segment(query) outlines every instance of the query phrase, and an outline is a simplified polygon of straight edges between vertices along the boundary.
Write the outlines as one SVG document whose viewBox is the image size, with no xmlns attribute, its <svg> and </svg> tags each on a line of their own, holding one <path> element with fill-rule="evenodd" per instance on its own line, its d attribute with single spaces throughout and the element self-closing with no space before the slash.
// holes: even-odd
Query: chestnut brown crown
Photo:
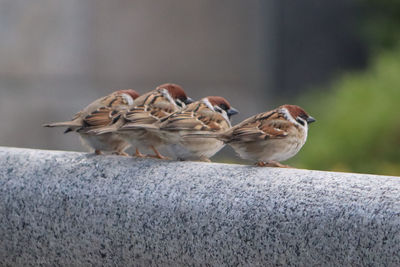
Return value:
<svg viewBox="0 0 400 267">
<path fill-rule="evenodd" d="M 182 101 L 186 100 L 187 98 L 187 96 L 185 92 L 181 86 L 176 84 L 170 83 L 166 83 L 161 85 L 156 88 L 157 89 L 163 88 L 167 90 L 173 99 L 179 99 Z"/>
<path fill-rule="evenodd" d="M 128 89 L 124 90 L 119 90 L 118 92 L 127 94 L 131 96 L 133 100 L 134 100 L 140 96 L 139 93 L 138 94 L 135 90 L 131 89 Z"/>
<path fill-rule="evenodd" d="M 229 102 L 224 98 L 220 96 L 208 96 L 207 98 L 209 102 L 210 102 L 212 106 L 217 106 L 223 110 L 225 110 L 229 118 L 233 115 L 238 114 L 238 110 L 237 110 L 231 106 Z"/>
<path fill-rule="evenodd" d="M 220 96 L 209 96 L 207 97 L 209 101 L 212 105 L 213 106 L 218 106 L 224 110 L 227 110 L 232 107 L 231 106 L 229 102 L 224 98 Z"/>
<path fill-rule="evenodd" d="M 313 117 L 309 116 L 305 110 L 299 106 L 295 105 L 289 105 L 287 104 L 280 107 L 285 108 L 286 108 L 290 114 L 296 121 L 300 118 L 307 122 L 308 124 L 316 121 Z"/>
</svg>

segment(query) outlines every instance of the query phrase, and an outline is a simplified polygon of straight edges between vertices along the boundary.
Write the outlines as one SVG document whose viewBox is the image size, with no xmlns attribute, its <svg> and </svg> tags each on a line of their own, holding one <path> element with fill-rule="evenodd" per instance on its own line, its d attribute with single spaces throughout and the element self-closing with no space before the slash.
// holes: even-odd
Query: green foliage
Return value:
<svg viewBox="0 0 400 267">
<path fill-rule="evenodd" d="M 361 172 L 394 175 L 400 175 L 400 46 L 390 52 L 383 53 L 374 59 L 368 70 L 361 73 L 355 73 L 347 74 L 335 82 L 330 90 L 323 93 L 317 92 L 311 92 L 300 101 L 306 110 L 318 120 L 315 124 L 310 125 L 308 141 L 302 150 L 290 163 L 296 166 L 313 169 L 328 170 Z"/>
</svg>

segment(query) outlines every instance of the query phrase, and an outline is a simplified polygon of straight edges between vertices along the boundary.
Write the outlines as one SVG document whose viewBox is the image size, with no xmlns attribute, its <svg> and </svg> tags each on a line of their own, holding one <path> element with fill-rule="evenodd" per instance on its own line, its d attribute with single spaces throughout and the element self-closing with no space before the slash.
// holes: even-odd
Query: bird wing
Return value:
<svg viewBox="0 0 400 267">
<path fill-rule="evenodd" d="M 123 116 L 125 120 L 125 124 L 120 129 L 128 129 L 133 127 L 137 124 L 143 125 L 156 123 L 160 121 L 164 118 L 179 110 L 178 106 L 172 101 L 156 90 L 148 94 L 147 94 L 140 98 L 138 102 L 135 101 L 135 104 L 139 103 L 140 105 L 135 106 L 127 111 Z"/>
<path fill-rule="evenodd" d="M 161 123 L 160 129 L 165 130 L 174 130 L 197 131 L 209 131 L 214 132 L 228 129 L 230 127 L 230 123 L 219 113 L 215 111 L 211 110 L 202 102 L 197 101 L 187 106 L 184 110 L 176 112 L 172 114 Z"/>
<path fill-rule="evenodd" d="M 229 134 L 231 142 L 251 142 L 260 140 L 273 139 L 285 138 L 288 134 L 288 130 L 291 124 L 292 123 L 283 118 L 283 115 L 279 113 L 275 110 L 263 113 L 262 113 L 252 117 L 233 127 Z"/>
</svg>

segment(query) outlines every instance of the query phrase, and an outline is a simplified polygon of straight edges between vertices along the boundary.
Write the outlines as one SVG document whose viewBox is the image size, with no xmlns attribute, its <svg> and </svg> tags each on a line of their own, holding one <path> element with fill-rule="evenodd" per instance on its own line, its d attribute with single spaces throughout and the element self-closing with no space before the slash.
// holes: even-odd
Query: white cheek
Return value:
<svg viewBox="0 0 400 267">
<path fill-rule="evenodd" d="M 221 113 L 224 118 L 228 124 L 229 126 L 230 127 L 231 127 L 231 123 L 229 118 L 225 110 L 222 110 L 222 113 Z"/>
<path fill-rule="evenodd" d="M 286 108 L 282 108 L 284 109 L 281 109 L 281 111 L 284 115 L 286 119 L 295 124 L 299 124 L 290 114 Z"/>
<path fill-rule="evenodd" d="M 304 138 L 304 142 L 307 138 L 308 134 L 308 127 L 307 122 L 304 127 L 303 125 L 304 132 L 305 132 L 304 136 L 306 136 Z"/>
<path fill-rule="evenodd" d="M 299 126 L 301 128 L 299 129 L 303 131 L 303 136 L 302 140 L 303 138 L 302 142 L 304 146 L 305 141 L 306 143 L 308 132 L 308 125 L 306 122 L 304 126 L 298 123 L 297 123 Z"/>
<path fill-rule="evenodd" d="M 124 93 L 123 95 L 122 93 L 122 96 L 126 102 L 127 102 L 129 106 L 133 105 L 134 101 L 132 97 L 129 95 Z"/>
<path fill-rule="evenodd" d="M 308 124 L 307 122 L 303 120 L 304 121 L 304 125 L 301 124 L 296 121 L 290 114 L 286 108 L 281 109 L 281 112 L 284 113 L 286 118 L 291 122 L 299 126 L 303 131 L 304 132 L 303 143 L 304 144 L 307 138 L 308 132 Z"/>
<path fill-rule="evenodd" d="M 163 88 L 161 90 L 162 95 L 168 99 L 168 101 L 176 106 L 177 106 L 175 102 L 169 93 L 168 90 L 167 90 Z"/>
<path fill-rule="evenodd" d="M 214 110 L 213 106 L 211 104 L 208 99 L 209 98 L 204 98 L 201 100 L 210 110 Z"/>
</svg>

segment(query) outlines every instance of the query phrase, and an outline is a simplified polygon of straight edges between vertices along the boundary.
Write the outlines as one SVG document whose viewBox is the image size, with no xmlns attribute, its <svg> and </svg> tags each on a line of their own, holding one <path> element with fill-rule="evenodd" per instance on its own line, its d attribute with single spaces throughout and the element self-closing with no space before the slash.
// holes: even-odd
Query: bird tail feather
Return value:
<svg viewBox="0 0 400 267">
<path fill-rule="evenodd" d="M 74 121 L 65 121 L 63 122 L 57 122 L 44 124 L 41 126 L 46 127 L 80 127 L 82 126 L 80 122 Z"/>
</svg>

